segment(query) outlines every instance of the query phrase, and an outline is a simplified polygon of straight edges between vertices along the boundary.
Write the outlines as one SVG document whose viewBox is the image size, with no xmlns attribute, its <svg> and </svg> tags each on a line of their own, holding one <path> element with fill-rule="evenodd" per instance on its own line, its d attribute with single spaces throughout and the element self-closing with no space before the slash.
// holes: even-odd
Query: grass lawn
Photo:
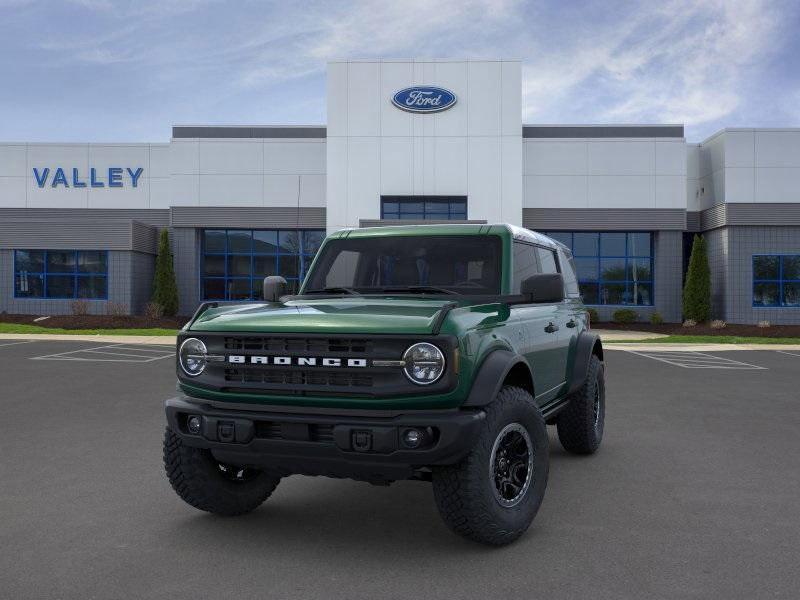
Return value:
<svg viewBox="0 0 800 600">
<path fill-rule="evenodd" d="M 666 337 L 640 340 L 626 340 L 614 341 L 613 343 L 659 344 L 666 343 L 682 343 L 689 344 L 693 343 L 704 344 L 763 344 L 767 345 L 774 344 L 800 344 L 800 338 L 757 337 L 742 336 L 692 335 L 671 335 Z"/>
<path fill-rule="evenodd" d="M 33 334 L 88 335 L 126 335 L 149 336 L 175 336 L 179 330 L 174 329 L 154 328 L 132 329 L 70 329 L 43 327 L 42 326 L 10 323 L 0 323 L 0 334 L 4 333 L 11 334 Z"/>
</svg>

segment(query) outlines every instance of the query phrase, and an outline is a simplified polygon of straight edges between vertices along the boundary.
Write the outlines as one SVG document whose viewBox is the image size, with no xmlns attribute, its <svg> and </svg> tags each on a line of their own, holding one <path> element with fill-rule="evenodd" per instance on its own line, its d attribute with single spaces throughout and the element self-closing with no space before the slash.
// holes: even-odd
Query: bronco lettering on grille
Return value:
<svg viewBox="0 0 800 600">
<path fill-rule="evenodd" d="M 334 367 L 367 367 L 367 359 L 359 358 L 350 358 L 346 359 L 326 357 L 328 358 L 308 357 L 274 356 L 252 355 L 228 355 L 227 362 L 233 364 L 249 364 L 266 365 L 291 366 L 311 366 Z"/>
</svg>

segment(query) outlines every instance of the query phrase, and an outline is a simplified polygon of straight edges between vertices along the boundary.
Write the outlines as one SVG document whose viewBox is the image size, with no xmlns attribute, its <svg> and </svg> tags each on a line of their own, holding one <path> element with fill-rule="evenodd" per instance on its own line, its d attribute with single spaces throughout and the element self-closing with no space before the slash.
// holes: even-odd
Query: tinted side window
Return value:
<svg viewBox="0 0 800 600">
<path fill-rule="evenodd" d="M 539 247 L 535 247 L 537 252 L 542 273 L 557 273 L 559 272 L 556 259 L 555 252 L 549 249 Z"/>
<path fill-rule="evenodd" d="M 541 272 L 535 246 L 515 241 L 513 245 L 513 265 L 512 294 L 519 294 L 521 289 L 521 282 L 525 279 L 537 273 Z"/>
<path fill-rule="evenodd" d="M 577 298 L 580 294 L 577 280 L 575 263 L 573 258 L 571 252 L 562 250 L 560 255 L 565 259 L 560 261 L 562 269 L 562 274 L 565 286 L 565 293 L 567 297 Z"/>
</svg>

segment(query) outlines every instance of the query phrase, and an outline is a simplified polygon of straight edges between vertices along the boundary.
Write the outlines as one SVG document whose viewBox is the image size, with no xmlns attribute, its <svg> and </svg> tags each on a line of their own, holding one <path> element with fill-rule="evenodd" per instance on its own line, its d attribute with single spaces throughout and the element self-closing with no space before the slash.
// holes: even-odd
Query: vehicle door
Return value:
<svg viewBox="0 0 800 600">
<path fill-rule="evenodd" d="M 512 306 L 512 312 L 519 325 L 518 352 L 525 357 L 532 370 L 536 400 L 539 405 L 545 404 L 557 394 L 564 381 L 564 372 L 560 365 L 560 345 L 557 322 L 560 320 L 559 307 L 554 304 L 519 303 Z M 514 239 L 512 262 L 512 294 L 520 294 L 522 281 L 533 274 L 543 272 L 536 246 Z"/>
<path fill-rule="evenodd" d="M 567 352 L 566 376 L 569 381 L 572 373 L 572 363 L 575 359 L 578 337 L 586 327 L 586 315 L 585 308 L 581 301 L 574 260 L 571 253 L 568 249 L 561 247 L 558 250 L 559 267 L 564 281 L 565 290 L 566 326 L 559 332 L 563 339 Z"/>
</svg>

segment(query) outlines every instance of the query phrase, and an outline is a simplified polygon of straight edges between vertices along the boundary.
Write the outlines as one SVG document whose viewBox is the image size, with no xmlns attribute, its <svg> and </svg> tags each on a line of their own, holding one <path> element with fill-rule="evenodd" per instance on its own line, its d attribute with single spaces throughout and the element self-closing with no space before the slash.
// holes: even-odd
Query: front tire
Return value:
<svg viewBox="0 0 800 600">
<path fill-rule="evenodd" d="M 586 378 L 581 388 L 571 396 L 567 407 L 558 415 L 557 424 L 557 430 L 560 442 L 567 452 L 577 454 L 592 454 L 596 452 L 602 440 L 604 428 L 605 404 L 605 392 L 604 369 L 603 364 L 596 355 L 591 355 Z"/>
<path fill-rule="evenodd" d="M 259 470 L 222 464 L 215 460 L 209 450 L 191 447 L 183 444 L 179 436 L 167 426 L 164 439 L 164 463 L 167 476 L 175 492 L 186 502 L 197 509 L 224 516 L 236 516 L 250 512 L 262 504 L 273 493 L 281 478 L 276 474 Z"/>
<path fill-rule="evenodd" d="M 486 410 L 486 416 L 476 445 L 462 461 L 456 465 L 434 468 L 433 473 L 433 487 L 436 503 L 441 516 L 449 528 L 460 535 L 478 542 L 494 545 L 505 545 L 517 539 L 526 531 L 539 509 L 546 489 L 549 465 L 549 449 L 545 422 L 531 395 L 520 387 L 504 386 Z"/>
</svg>

